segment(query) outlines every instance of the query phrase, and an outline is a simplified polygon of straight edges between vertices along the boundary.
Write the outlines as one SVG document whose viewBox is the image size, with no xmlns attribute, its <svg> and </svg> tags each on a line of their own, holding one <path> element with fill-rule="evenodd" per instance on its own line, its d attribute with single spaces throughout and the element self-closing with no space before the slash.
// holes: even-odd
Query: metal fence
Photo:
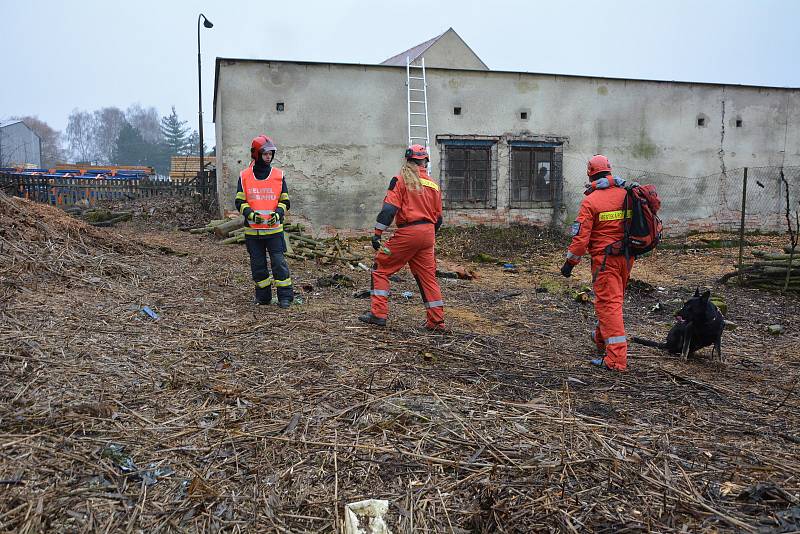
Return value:
<svg viewBox="0 0 800 534">
<path fill-rule="evenodd" d="M 76 205 L 93 206 L 102 201 L 114 201 L 162 196 L 188 196 L 197 194 L 207 198 L 216 196 L 216 181 L 214 173 L 206 173 L 207 176 L 184 183 L 146 179 L 73 177 L 50 175 L 18 173 L 0 173 L 0 185 L 6 194 L 13 195 L 58 206 L 67 206 Z"/>
</svg>

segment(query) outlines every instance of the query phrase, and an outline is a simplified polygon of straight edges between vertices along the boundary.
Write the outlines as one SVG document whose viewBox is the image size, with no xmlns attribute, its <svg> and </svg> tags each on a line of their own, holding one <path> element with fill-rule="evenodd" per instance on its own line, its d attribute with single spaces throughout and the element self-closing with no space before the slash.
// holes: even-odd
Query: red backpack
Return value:
<svg viewBox="0 0 800 534">
<path fill-rule="evenodd" d="M 654 185 L 644 185 L 632 188 L 627 192 L 623 206 L 624 211 L 630 210 L 632 216 L 624 219 L 624 232 L 622 252 L 627 257 L 637 257 L 654 249 L 661 240 L 663 228 L 662 222 L 657 214 L 661 206 L 661 202 Z"/>
</svg>

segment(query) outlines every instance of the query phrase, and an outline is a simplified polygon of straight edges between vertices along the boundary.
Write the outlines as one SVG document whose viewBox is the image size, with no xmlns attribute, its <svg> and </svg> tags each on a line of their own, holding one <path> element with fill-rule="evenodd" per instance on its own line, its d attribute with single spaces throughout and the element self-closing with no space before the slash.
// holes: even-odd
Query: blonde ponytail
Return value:
<svg viewBox="0 0 800 534">
<path fill-rule="evenodd" d="M 406 161 L 402 168 L 400 173 L 404 180 L 407 189 L 414 191 L 419 191 L 422 187 L 420 182 L 419 173 L 419 168 L 416 164 Z"/>
</svg>

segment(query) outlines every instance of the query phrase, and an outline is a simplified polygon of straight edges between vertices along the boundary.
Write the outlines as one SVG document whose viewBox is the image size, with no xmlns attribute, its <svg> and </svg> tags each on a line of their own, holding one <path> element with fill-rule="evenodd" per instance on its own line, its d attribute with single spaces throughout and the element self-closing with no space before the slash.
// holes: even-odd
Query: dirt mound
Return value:
<svg viewBox="0 0 800 534">
<path fill-rule="evenodd" d="M 498 260 L 519 261 L 548 255 L 554 251 L 565 249 L 569 241 L 564 235 L 550 228 L 525 225 L 514 225 L 507 227 L 491 227 L 481 225 L 473 227 L 444 227 L 440 233 L 437 242 L 437 253 L 447 256 L 473 260 L 480 260 L 479 256 L 494 258 Z"/>
<path fill-rule="evenodd" d="M 17 288 L 52 279 L 54 275 L 60 280 L 87 281 L 91 283 L 97 277 L 134 275 L 134 269 L 122 262 L 121 257 L 143 254 L 149 246 L 105 229 L 95 228 L 84 222 L 71 217 L 57 208 L 0 193 L 0 272 L 0 286 Z"/>
</svg>

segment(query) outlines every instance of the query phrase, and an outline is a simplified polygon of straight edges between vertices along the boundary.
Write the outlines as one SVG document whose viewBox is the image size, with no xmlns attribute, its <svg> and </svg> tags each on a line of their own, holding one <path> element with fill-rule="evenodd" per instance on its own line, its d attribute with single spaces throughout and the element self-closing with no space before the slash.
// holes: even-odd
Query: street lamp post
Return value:
<svg viewBox="0 0 800 534">
<path fill-rule="evenodd" d="M 207 28 L 212 28 L 213 24 L 202 13 L 198 15 L 197 32 L 197 36 L 198 52 L 197 56 L 198 68 L 198 95 L 199 117 L 199 141 L 200 163 L 200 173 L 199 177 L 201 181 L 202 194 L 205 198 L 206 193 L 205 186 L 204 153 L 203 126 L 202 97 L 201 61 L 200 46 L 200 22 L 203 18 L 203 25 Z"/>
</svg>

